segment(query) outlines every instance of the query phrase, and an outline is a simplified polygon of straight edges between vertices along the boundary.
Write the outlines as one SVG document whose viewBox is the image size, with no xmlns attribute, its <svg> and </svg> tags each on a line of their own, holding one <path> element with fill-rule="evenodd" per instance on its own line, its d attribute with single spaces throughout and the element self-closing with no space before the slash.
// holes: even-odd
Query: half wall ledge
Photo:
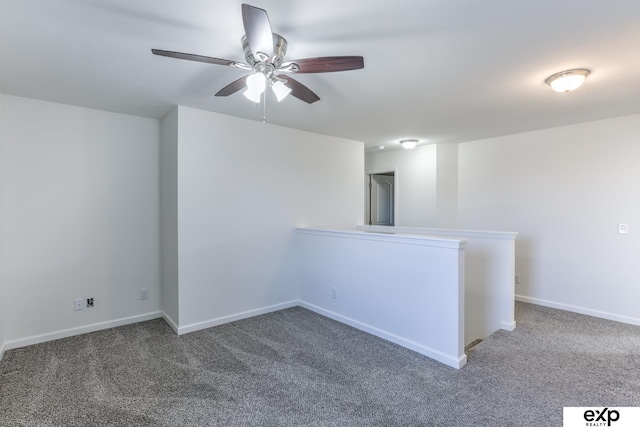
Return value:
<svg viewBox="0 0 640 427">
<path fill-rule="evenodd" d="M 311 228 L 297 228 L 295 237 L 297 274 L 302 306 L 418 352 L 457 369 L 465 365 L 464 273 L 465 239 L 418 235 L 373 233 L 357 230 L 338 230 Z"/>
<path fill-rule="evenodd" d="M 465 290 L 465 346 L 478 339 L 483 339 L 500 329 L 511 331 L 515 329 L 515 242 L 518 232 L 430 228 L 419 227 L 367 226 L 361 225 L 356 228 L 360 231 L 379 233 L 387 233 L 395 235 L 421 235 L 425 236 L 466 240 L 464 264 Z"/>
</svg>

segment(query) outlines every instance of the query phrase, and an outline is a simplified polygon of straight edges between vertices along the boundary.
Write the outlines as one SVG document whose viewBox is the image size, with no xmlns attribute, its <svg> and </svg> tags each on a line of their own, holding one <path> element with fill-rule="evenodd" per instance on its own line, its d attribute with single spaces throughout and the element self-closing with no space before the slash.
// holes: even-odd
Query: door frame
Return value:
<svg viewBox="0 0 640 427">
<path fill-rule="evenodd" d="M 365 225 L 368 225 L 369 219 L 370 202 L 369 185 L 369 179 L 371 175 L 390 173 L 394 173 L 393 192 L 393 220 L 394 226 L 397 226 L 399 222 L 399 212 L 398 208 L 399 204 L 398 201 L 399 197 L 398 191 L 399 187 L 398 182 L 398 168 L 390 169 L 371 170 L 365 171 L 364 189 L 365 193 L 364 219 Z"/>
</svg>

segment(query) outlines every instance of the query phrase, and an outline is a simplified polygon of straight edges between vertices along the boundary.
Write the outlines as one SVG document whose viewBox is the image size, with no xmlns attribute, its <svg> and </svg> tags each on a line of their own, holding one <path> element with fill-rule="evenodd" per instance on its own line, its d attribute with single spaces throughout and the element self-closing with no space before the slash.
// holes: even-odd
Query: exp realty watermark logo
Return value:
<svg viewBox="0 0 640 427">
<path fill-rule="evenodd" d="M 640 407 L 565 407 L 563 410 L 563 427 L 636 427 L 640 426 Z"/>
</svg>

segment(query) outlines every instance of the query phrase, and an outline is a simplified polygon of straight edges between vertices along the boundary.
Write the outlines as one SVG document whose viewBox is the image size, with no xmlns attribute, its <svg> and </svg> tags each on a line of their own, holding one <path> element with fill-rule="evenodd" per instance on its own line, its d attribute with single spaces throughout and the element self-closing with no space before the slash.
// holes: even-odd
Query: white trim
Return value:
<svg viewBox="0 0 640 427">
<path fill-rule="evenodd" d="M 392 169 L 386 168 L 388 169 L 385 169 L 370 171 L 365 172 L 365 175 L 377 175 L 389 173 L 393 172 L 395 176 L 396 171 L 397 173 L 397 168 Z"/>
<path fill-rule="evenodd" d="M 220 325 L 227 323 L 252 317 L 297 306 L 299 302 L 296 300 L 286 302 L 265 307 L 259 309 L 251 310 L 239 313 L 221 317 L 188 325 L 178 327 L 177 330 L 178 335 L 182 335 L 188 333 Z"/>
<path fill-rule="evenodd" d="M 299 305 L 304 308 L 308 309 L 319 314 L 350 326 L 401 346 L 412 350 L 456 369 L 459 369 L 466 364 L 467 360 L 465 352 L 457 358 L 404 338 L 350 318 L 303 301 L 298 301 Z"/>
<path fill-rule="evenodd" d="M 514 240 L 518 237 L 518 232 L 512 232 L 476 230 L 451 229 L 439 228 L 417 227 L 392 226 L 363 225 L 358 225 L 355 229 L 367 232 L 393 233 L 402 234 L 435 235 L 441 236 L 494 239 L 510 240 Z"/>
<path fill-rule="evenodd" d="M 422 235 L 413 235 L 384 233 L 382 229 L 380 233 L 351 230 L 342 230 L 320 229 L 297 227 L 296 232 L 300 234 L 315 235 L 330 237 L 334 237 L 386 242 L 413 245 L 437 247 L 460 250 L 465 247 L 466 241 L 461 239 L 433 237 Z M 382 228 L 393 228 L 395 227 L 378 226 L 374 226 Z"/>
<path fill-rule="evenodd" d="M 640 326 L 640 318 L 636 318 L 587 308 L 535 298 L 519 295 L 515 296 L 516 301 L 524 302 L 567 311 L 615 321 Z"/>
<path fill-rule="evenodd" d="M 293 300 L 287 302 L 247 311 L 185 326 L 179 328 L 173 319 L 163 311 L 156 312 L 88 325 L 11 341 L 4 343 L 0 348 L 0 361 L 6 350 L 13 349 L 97 331 L 160 318 L 164 319 L 171 328 L 179 335 L 185 334 L 239 320 L 298 306 L 308 309 L 319 314 L 412 350 L 454 368 L 459 369 L 466 364 L 467 359 L 464 353 L 457 358 L 404 338 L 347 317 L 300 300 Z"/>
<path fill-rule="evenodd" d="M 152 312 L 144 314 L 118 319 L 110 321 L 102 322 L 63 330 L 29 337 L 6 342 L 4 345 L 3 351 L 27 346 L 83 334 L 102 330 L 126 325 L 161 318 L 161 312 Z"/>
<path fill-rule="evenodd" d="M 162 311 L 161 314 L 162 317 L 165 321 L 173 330 L 177 335 L 178 333 L 179 328 L 177 324 L 166 312 Z"/>
<path fill-rule="evenodd" d="M 514 321 L 509 321 L 511 322 L 506 321 L 502 321 L 501 323 L 502 327 L 503 330 L 512 331 L 516 329 L 516 322 Z"/>
</svg>

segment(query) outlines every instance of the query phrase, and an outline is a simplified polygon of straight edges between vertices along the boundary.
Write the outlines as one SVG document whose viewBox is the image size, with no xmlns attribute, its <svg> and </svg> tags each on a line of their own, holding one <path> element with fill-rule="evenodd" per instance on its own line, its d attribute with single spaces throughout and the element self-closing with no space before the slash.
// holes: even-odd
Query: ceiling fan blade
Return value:
<svg viewBox="0 0 640 427">
<path fill-rule="evenodd" d="M 306 86 L 290 77 L 286 75 L 280 75 L 277 77 L 286 81 L 284 84 L 292 90 L 290 94 L 295 97 L 301 100 L 310 104 L 320 100 L 319 96 L 312 91 Z"/>
<path fill-rule="evenodd" d="M 246 87 L 246 80 L 249 75 L 242 77 L 231 83 L 225 87 L 215 94 L 215 96 L 228 96 L 235 93 L 240 90 Z"/>
<path fill-rule="evenodd" d="M 251 50 L 260 60 L 266 60 L 272 56 L 273 52 L 273 36 L 268 16 L 265 10 L 252 6 L 246 4 L 242 4 L 242 15 L 245 32 Z M 259 53 L 265 54 L 260 55 Z"/>
<path fill-rule="evenodd" d="M 321 57 L 301 59 L 287 62 L 282 64 L 280 68 L 284 68 L 296 64 L 300 69 L 296 71 L 292 70 L 281 70 L 284 71 L 289 71 L 299 73 L 317 73 L 334 72 L 360 69 L 364 68 L 364 60 L 362 56 L 333 56 L 331 57 Z"/>
<path fill-rule="evenodd" d="M 152 49 L 152 53 L 156 55 L 169 57 L 179 59 L 189 60 L 193 61 L 229 66 L 244 69 L 252 69 L 248 65 L 229 60 L 205 56 L 186 53 L 176 52 L 156 49 Z"/>
</svg>

